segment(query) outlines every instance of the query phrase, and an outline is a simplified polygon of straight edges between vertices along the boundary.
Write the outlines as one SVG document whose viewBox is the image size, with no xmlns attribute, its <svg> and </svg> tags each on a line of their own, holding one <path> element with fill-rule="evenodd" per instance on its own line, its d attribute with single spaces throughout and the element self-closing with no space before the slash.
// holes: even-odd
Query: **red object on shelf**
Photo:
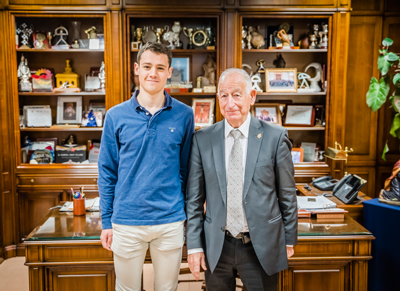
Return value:
<svg viewBox="0 0 400 291">
<path fill-rule="evenodd" d="M 164 89 L 168 94 L 175 93 L 187 93 L 189 92 L 189 88 L 164 88 Z"/>
</svg>

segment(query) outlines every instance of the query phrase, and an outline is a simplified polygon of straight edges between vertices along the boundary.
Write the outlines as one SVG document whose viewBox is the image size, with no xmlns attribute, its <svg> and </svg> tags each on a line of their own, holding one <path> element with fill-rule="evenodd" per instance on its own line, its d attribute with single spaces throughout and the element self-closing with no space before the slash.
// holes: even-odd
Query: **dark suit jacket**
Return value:
<svg viewBox="0 0 400 291">
<path fill-rule="evenodd" d="M 291 144 L 288 138 L 286 129 L 251 117 L 249 133 L 243 193 L 243 204 L 253 246 L 260 262 L 267 274 L 271 275 L 287 268 L 288 264 L 286 250 L 286 245 L 295 245 L 297 241 L 297 201 L 295 192 L 294 169 L 291 153 Z M 225 159 L 224 120 L 193 134 L 193 138 L 187 186 L 187 228 L 187 249 L 204 248 L 209 267 L 213 273 L 220 257 L 224 240 L 226 220 L 226 201 L 227 193 Z M 203 204 L 207 201 L 205 216 Z"/>
</svg>

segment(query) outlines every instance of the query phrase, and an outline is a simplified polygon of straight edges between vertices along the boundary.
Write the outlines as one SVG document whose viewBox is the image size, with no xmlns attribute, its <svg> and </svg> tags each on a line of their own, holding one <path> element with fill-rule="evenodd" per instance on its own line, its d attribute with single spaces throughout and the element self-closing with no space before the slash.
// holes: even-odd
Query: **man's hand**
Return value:
<svg viewBox="0 0 400 291">
<path fill-rule="evenodd" d="M 113 230 L 111 229 L 103 229 L 101 233 L 101 234 L 100 238 L 102 243 L 103 248 L 108 249 L 106 250 L 112 251 L 111 248 L 113 234 Z"/>
<path fill-rule="evenodd" d="M 198 252 L 200 253 L 196 253 L 188 255 L 188 262 L 189 268 L 194 277 L 195 277 L 196 281 L 199 280 L 200 276 L 200 265 L 205 270 L 207 270 L 205 262 L 205 257 L 204 252 Z"/>
<path fill-rule="evenodd" d="M 293 256 L 294 252 L 294 247 L 292 247 L 286 246 L 287 252 L 287 258 L 291 258 L 289 257 Z"/>
</svg>

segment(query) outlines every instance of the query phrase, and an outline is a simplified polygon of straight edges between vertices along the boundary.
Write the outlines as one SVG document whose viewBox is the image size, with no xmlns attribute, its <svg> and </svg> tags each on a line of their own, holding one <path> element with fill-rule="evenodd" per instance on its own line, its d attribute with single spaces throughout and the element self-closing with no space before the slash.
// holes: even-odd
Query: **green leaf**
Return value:
<svg viewBox="0 0 400 291">
<path fill-rule="evenodd" d="M 393 78 L 393 84 L 396 85 L 400 85 L 400 73 L 397 73 Z M 399 84 L 396 84 L 397 83 Z"/>
<path fill-rule="evenodd" d="M 398 55 L 392 52 L 390 52 L 384 56 L 384 58 L 386 61 L 393 62 L 397 61 L 399 58 L 399 56 L 396 56 Z"/>
<path fill-rule="evenodd" d="M 389 38 L 386 38 L 382 41 L 382 45 L 385 46 L 391 46 L 393 44 L 393 40 Z"/>
<path fill-rule="evenodd" d="M 382 155 L 382 159 L 385 161 L 386 161 L 386 157 L 385 156 L 388 151 L 389 151 L 388 142 L 389 141 L 386 141 L 383 151 Z"/>
<path fill-rule="evenodd" d="M 390 68 L 393 64 L 385 59 L 385 56 L 379 56 L 378 59 L 378 69 L 381 73 L 383 76 L 387 74 Z"/>
<path fill-rule="evenodd" d="M 367 104 L 374 112 L 378 110 L 386 101 L 389 90 L 389 84 L 386 83 L 387 79 L 382 77 L 378 83 L 377 79 L 374 77 L 372 77 L 370 83 L 369 91 L 367 93 Z"/>
<path fill-rule="evenodd" d="M 396 115 L 394 116 L 391 128 L 390 133 L 393 137 L 398 137 L 399 132 L 400 134 L 399 128 L 400 130 L 400 113 L 396 113 Z"/>
</svg>

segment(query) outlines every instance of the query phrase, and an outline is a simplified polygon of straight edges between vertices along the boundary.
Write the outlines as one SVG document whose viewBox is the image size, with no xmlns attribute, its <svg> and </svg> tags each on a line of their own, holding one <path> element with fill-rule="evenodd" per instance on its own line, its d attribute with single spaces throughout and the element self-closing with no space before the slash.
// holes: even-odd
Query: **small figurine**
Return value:
<svg viewBox="0 0 400 291">
<path fill-rule="evenodd" d="M 100 84 L 100 90 L 104 91 L 105 89 L 105 65 L 103 60 L 100 68 L 99 76 Z"/>
<path fill-rule="evenodd" d="M 285 30 L 283 30 L 283 29 L 279 31 L 277 35 L 282 42 L 283 49 L 290 49 L 290 39 Z"/>
<path fill-rule="evenodd" d="M 286 63 L 281 54 L 280 53 L 274 61 L 273 60 L 273 65 L 277 68 L 285 68 Z"/>
<path fill-rule="evenodd" d="M 252 89 L 256 90 L 258 92 L 263 92 L 263 90 L 259 87 L 259 83 L 263 82 L 262 81 L 260 75 L 256 74 L 251 77 L 252 87 Z"/>
</svg>

